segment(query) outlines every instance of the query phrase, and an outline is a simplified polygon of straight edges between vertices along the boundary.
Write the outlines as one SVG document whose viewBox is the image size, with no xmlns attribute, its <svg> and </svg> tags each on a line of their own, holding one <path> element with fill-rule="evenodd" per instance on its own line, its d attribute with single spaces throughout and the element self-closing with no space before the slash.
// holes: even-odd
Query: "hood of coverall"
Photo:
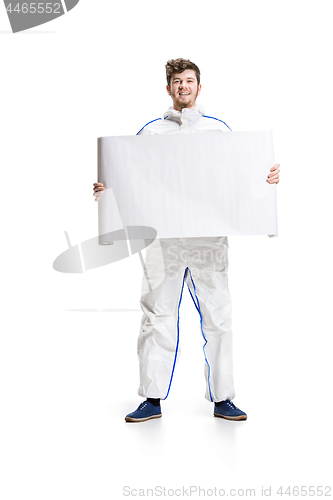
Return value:
<svg viewBox="0 0 333 500">
<path fill-rule="evenodd" d="M 181 125 L 185 123 L 192 124 L 199 120 L 205 112 L 201 105 L 198 105 L 193 108 L 189 109 L 188 108 L 184 108 L 180 111 L 175 110 L 172 105 L 164 114 L 163 117 L 165 120 L 169 120 L 174 121 Z"/>
</svg>

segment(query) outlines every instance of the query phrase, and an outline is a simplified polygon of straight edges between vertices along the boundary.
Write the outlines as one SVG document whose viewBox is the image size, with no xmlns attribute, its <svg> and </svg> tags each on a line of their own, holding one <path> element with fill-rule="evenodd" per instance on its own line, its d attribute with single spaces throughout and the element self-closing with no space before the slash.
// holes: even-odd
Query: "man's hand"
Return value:
<svg viewBox="0 0 333 500">
<path fill-rule="evenodd" d="M 99 201 L 99 197 L 102 195 L 105 188 L 103 184 L 104 183 L 94 183 L 93 186 L 94 191 L 93 195 L 95 196 L 95 201 Z"/>
<path fill-rule="evenodd" d="M 270 174 L 268 176 L 266 180 L 266 182 L 273 183 L 279 183 L 279 176 L 280 168 L 279 170 L 280 165 L 279 164 L 275 164 L 270 170 Z"/>
</svg>

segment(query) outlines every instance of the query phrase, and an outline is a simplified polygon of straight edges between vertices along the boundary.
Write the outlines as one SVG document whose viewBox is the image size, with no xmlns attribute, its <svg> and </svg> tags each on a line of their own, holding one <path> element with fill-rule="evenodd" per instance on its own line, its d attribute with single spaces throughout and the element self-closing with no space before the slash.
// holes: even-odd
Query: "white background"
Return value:
<svg viewBox="0 0 333 500">
<path fill-rule="evenodd" d="M 332 138 L 331 1 L 236 1 L 182 2 L 82 0 L 71 12 L 46 25 L 13 35 L 4 9 L 0 5 L 1 81 L 2 254 L 1 409 L 2 499 L 99 499 L 122 498 L 125 484 L 131 488 L 198 486 L 209 488 L 255 488 L 259 497 L 262 487 L 272 485 L 272 498 L 278 486 L 330 485 L 332 435 L 332 338 L 331 247 Z M 229 237 L 229 281 L 233 302 L 234 360 L 237 406 L 249 413 L 247 422 L 230 422 L 212 417 L 213 406 L 204 399 L 203 354 L 199 319 L 188 293 L 184 293 L 181 314 L 181 355 L 168 400 L 162 402 L 163 418 L 140 424 L 126 424 L 123 417 L 139 405 L 136 343 L 141 315 L 139 304 L 142 270 L 137 256 L 81 275 L 59 274 L 52 269 L 53 260 L 68 247 L 63 231 L 68 231 L 72 245 L 97 235 L 97 204 L 93 201 L 92 184 L 97 178 L 97 136 L 134 134 L 147 122 L 162 115 L 171 102 L 165 91 L 164 63 L 170 58 L 189 57 L 202 71 L 202 94 L 199 101 L 208 113 L 225 121 L 234 130 L 273 130 L 276 161 L 281 164 L 281 181 L 278 187 L 279 237 Z"/>
</svg>

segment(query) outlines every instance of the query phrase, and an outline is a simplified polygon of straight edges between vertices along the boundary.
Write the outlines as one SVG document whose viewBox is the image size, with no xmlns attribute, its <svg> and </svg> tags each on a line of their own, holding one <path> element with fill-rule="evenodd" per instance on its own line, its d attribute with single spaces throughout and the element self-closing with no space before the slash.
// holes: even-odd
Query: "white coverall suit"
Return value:
<svg viewBox="0 0 333 500">
<path fill-rule="evenodd" d="M 179 309 L 183 291 L 184 282 L 186 282 L 199 315 L 204 343 L 206 389 L 205 396 L 207 400 L 216 402 L 234 398 L 235 394 L 233 380 L 232 353 L 231 299 L 228 287 L 228 241 L 226 236 L 219 237 L 171 238 L 155 240 L 146 250 L 146 274 L 142 283 L 141 306 L 143 314 L 138 342 L 138 354 L 140 366 L 140 383 L 138 394 L 144 397 L 166 399 L 169 393 L 179 350 Z M 164 115 L 164 119 L 158 119 L 146 125 L 138 134 L 142 135 L 184 133 L 195 133 L 213 130 L 227 131 L 227 126 L 219 120 L 205 116 L 202 108 L 198 106 L 191 109 L 184 108 L 181 113 L 171 107 Z"/>
</svg>

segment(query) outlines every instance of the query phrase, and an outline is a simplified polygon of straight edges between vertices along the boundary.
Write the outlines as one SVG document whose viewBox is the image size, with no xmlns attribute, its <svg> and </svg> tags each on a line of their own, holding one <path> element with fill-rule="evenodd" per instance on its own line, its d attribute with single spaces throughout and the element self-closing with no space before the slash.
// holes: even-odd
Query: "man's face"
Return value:
<svg viewBox="0 0 333 500">
<path fill-rule="evenodd" d="M 197 81 L 196 74 L 194 70 L 188 69 L 180 73 L 174 73 L 171 78 L 170 83 L 170 88 L 167 84 L 167 92 L 171 97 L 173 101 L 174 109 L 180 111 L 184 108 L 191 108 L 195 107 L 196 103 L 196 99 L 199 94 L 201 89 L 201 85 L 198 86 Z"/>
</svg>

